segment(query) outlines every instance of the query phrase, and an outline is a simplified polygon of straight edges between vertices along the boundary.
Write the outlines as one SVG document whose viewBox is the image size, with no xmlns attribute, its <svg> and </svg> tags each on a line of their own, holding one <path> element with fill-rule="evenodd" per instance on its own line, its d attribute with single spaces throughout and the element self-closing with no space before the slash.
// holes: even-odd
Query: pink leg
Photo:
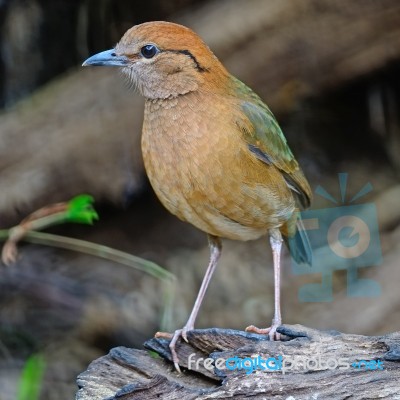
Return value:
<svg viewBox="0 0 400 400">
<path fill-rule="evenodd" d="M 272 249 L 274 269 L 274 315 L 271 327 L 265 329 L 261 329 L 256 327 L 252 325 L 246 328 L 246 331 L 251 332 L 262 334 L 268 334 L 271 340 L 280 340 L 280 334 L 276 330 L 282 323 L 280 301 L 280 258 L 282 243 L 282 237 L 279 229 L 274 229 L 269 232 L 270 240 L 270 244 Z"/>
<path fill-rule="evenodd" d="M 180 372 L 179 363 L 179 359 L 177 355 L 175 347 L 178 340 L 181 336 L 187 343 L 187 332 L 194 329 L 194 324 L 201 306 L 205 294 L 220 257 L 222 248 L 221 242 L 219 238 L 211 235 L 209 235 L 210 259 L 209 264 L 204 277 L 193 308 L 187 322 L 183 328 L 175 331 L 173 335 L 160 332 L 156 333 L 155 337 L 172 337 L 169 347 L 170 348 L 173 362 L 177 371 Z"/>
</svg>

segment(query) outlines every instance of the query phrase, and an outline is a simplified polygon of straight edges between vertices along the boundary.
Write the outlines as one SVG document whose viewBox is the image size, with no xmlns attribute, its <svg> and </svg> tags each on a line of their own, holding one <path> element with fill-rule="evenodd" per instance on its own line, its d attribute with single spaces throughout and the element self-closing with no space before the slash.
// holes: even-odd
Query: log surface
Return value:
<svg viewBox="0 0 400 400">
<path fill-rule="evenodd" d="M 76 400 L 92 400 L 175 399 L 210 399 L 243 398 L 287 400 L 326 399 L 336 400 L 349 399 L 400 399 L 400 332 L 374 337 L 341 333 L 336 331 L 323 332 L 298 325 L 285 325 L 278 330 L 286 336 L 286 341 L 270 342 L 265 336 L 238 331 L 217 328 L 191 331 L 188 336 L 190 343 L 181 343 L 177 349 L 183 374 L 176 373 L 169 359 L 168 339 L 151 339 L 144 344 L 149 351 L 120 347 L 112 349 L 109 354 L 92 362 L 87 370 L 78 377 L 77 383 L 80 388 Z M 271 369 L 254 368 L 253 373 L 248 369 L 226 369 L 222 360 L 217 368 L 219 358 L 226 360 L 231 359 L 230 365 L 234 365 L 233 357 L 241 360 L 251 357 L 256 360 L 258 356 L 265 360 L 271 357 L 284 360 L 279 364 L 269 364 Z M 213 365 L 206 366 L 203 361 L 211 357 Z M 281 369 L 273 370 L 275 366 L 281 365 Z M 188 361 L 190 356 L 192 361 L 189 369 Z"/>
</svg>

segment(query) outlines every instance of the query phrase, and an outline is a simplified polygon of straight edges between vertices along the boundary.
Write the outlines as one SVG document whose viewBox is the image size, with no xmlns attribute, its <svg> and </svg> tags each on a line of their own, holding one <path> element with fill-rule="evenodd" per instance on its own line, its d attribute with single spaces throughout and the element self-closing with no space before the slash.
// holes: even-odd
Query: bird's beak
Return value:
<svg viewBox="0 0 400 400">
<path fill-rule="evenodd" d="M 117 55 L 114 49 L 110 49 L 96 54 L 92 56 L 83 62 L 82 66 L 112 66 L 123 67 L 128 65 L 129 61 L 127 57 L 123 55 Z"/>
</svg>

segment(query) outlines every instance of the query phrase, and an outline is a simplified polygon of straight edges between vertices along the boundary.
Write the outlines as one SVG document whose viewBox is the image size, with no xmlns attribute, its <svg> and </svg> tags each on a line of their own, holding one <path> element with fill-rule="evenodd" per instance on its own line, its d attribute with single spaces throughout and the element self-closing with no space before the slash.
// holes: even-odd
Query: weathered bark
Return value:
<svg viewBox="0 0 400 400">
<path fill-rule="evenodd" d="M 298 101 L 307 96 L 320 94 L 329 89 L 341 87 L 350 81 L 371 73 L 400 58 L 400 3 L 394 0 L 371 1 L 319 0 L 272 1 L 256 0 L 226 0 L 206 3 L 195 12 L 191 11 L 174 19 L 192 27 L 201 35 L 231 71 L 258 91 L 275 112 L 290 111 Z M 143 111 L 142 101 L 119 82 L 119 78 L 109 69 L 91 70 L 87 71 L 77 70 L 42 89 L 33 97 L 0 116 L 1 136 L 0 157 L 0 211 L 5 224 L 5 215 L 14 216 L 14 209 L 27 213 L 45 204 L 65 200 L 79 192 L 89 192 L 99 199 L 123 202 L 125 194 L 138 191 L 143 174 L 139 145 Z"/>
<path fill-rule="evenodd" d="M 299 325 L 280 327 L 289 340 L 280 342 L 270 342 L 263 336 L 238 331 L 217 329 L 196 330 L 189 333 L 189 343 L 184 343 L 177 347 L 181 365 L 185 369 L 182 375 L 173 370 L 170 363 L 145 351 L 121 347 L 113 349 L 109 354 L 93 362 L 78 378 L 79 391 L 76 400 L 147 399 L 222 399 L 228 398 L 281 399 L 328 399 L 333 400 L 350 399 L 400 399 L 400 333 L 396 332 L 385 336 L 373 337 L 345 334 L 334 331 L 322 332 Z M 214 363 L 219 358 L 227 360 L 233 357 L 244 359 L 249 357 L 267 359 L 271 357 L 278 359 L 281 354 L 283 358 L 282 370 L 257 370 L 252 373 L 241 370 L 218 369 L 213 367 L 206 369 L 200 358 L 212 358 Z M 152 339 L 145 343 L 146 348 L 169 359 L 168 340 Z M 192 354 L 191 370 L 187 369 L 190 354 Z M 200 360 L 197 369 L 195 360 Z M 233 359 L 229 365 L 235 365 Z M 274 367 L 271 359 L 270 368 Z M 286 365 L 288 370 L 283 370 Z"/>
</svg>

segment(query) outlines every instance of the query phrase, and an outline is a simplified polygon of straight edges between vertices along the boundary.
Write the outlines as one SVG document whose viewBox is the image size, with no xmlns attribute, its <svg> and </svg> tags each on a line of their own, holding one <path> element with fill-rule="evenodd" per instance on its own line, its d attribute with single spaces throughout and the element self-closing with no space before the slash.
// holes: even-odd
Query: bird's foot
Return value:
<svg viewBox="0 0 400 400">
<path fill-rule="evenodd" d="M 193 329 L 193 327 L 184 326 L 182 329 L 177 329 L 174 333 L 162 332 L 157 332 L 155 335 L 156 338 L 160 338 L 171 339 L 169 346 L 171 353 L 172 360 L 174 364 L 174 366 L 177 371 L 177 372 L 181 373 L 181 371 L 179 365 L 179 358 L 176 351 L 176 344 L 179 338 L 183 338 L 188 344 L 187 333 L 188 331 Z"/>
<path fill-rule="evenodd" d="M 268 335 L 270 340 L 273 341 L 280 341 L 281 339 L 281 335 L 278 331 L 277 333 L 277 329 L 281 324 L 281 322 L 276 324 L 274 321 L 271 327 L 265 328 L 259 328 L 253 325 L 248 326 L 245 330 L 247 332 Z"/>
</svg>

